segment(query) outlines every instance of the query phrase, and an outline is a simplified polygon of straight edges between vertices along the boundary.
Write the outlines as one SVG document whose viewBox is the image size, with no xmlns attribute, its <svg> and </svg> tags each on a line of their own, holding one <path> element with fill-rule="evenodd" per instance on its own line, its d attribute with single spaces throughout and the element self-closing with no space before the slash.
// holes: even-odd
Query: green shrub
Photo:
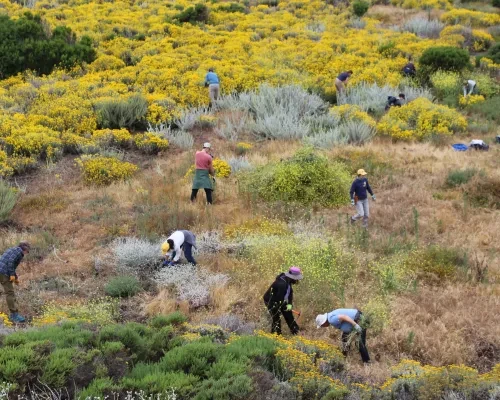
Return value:
<svg viewBox="0 0 500 400">
<path fill-rule="evenodd" d="M 245 399 L 254 390 L 251 377 L 245 375 L 238 375 L 236 376 L 226 377 L 219 379 L 212 379 L 204 380 L 197 388 L 197 393 L 194 399 L 199 400 L 226 399 Z"/>
<path fill-rule="evenodd" d="M 476 72 L 470 75 L 470 79 L 476 81 L 478 93 L 486 98 L 490 98 L 500 93 L 500 84 L 493 78 L 489 74 Z"/>
<path fill-rule="evenodd" d="M 43 373 L 41 377 L 42 382 L 50 387 L 56 388 L 60 388 L 64 386 L 68 378 L 73 372 L 77 365 L 74 360 L 77 352 L 76 349 L 67 348 L 65 349 L 56 349 L 50 354 L 43 368 Z"/>
<path fill-rule="evenodd" d="M 122 351 L 125 347 L 123 343 L 118 341 L 109 341 L 111 342 L 106 342 L 102 343 L 100 348 L 102 352 L 105 356 L 111 356 L 117 353 Z"/>
<path fill-rule="evenodd" d="M 496 7 L 500 8 L 500 0 L 492 0 L 492 4 L 495 8 Z"/>
<path fill-rule="evenodd" d="M 125 100 L 110 100 L 97 103 L 95 107 L 99 126 L 103 128 L 117 129 L 122 128 L 130 128 L 139 126 L 144 122 L 144 118 L 147 112 L 148 103 L 141 95 L 137 94 Z"/>
<path fill-rule="evenodd" d="M 310 148 L 305 148 L 297 152 L 291 159 L 257 168 L 242 175 L 240 188 L 244 191 L 268 201 L 281 201 L 299 203 L 304 205 L 317 204 L 330 207 L 337 207 L 347 203 L 349 199 L 350 176 L 344 164 L 334 162 L 330 163 L 325 157 L 317 154 Z"/>
<path fill-rule="evenodd" d="M 106 295 L 113 297 L 128 297 L 133 296 L 141 290 L 141 286 L 137 278 L 133 276 L 120 276 L 112 278 L 105 287 L 105 291 Z"/>
<path fill-rule="evenodd" d="M 87 388 L 78 393 L 76 397 L 78 399 L 95 399 L 106 398 L 106 395 L 113 391 L 116 391 L 120 388 L 116 385 L 115 385 L 112 379 L 108 377 L 104 378 L 97 378 L 92 381 Z"/>
<path fill-rule="evenodd" d="M 157 364 L 143 364 L 141 363 L 136 365 L 129 375 L 122 380 L 121 385 L 127 390 L 142 390 L 147 393 L 154 394 L 162 393 L 169 390 L 174 386 L 177 394 L 183 398 L 192 398 L 191 394 L 194 392 L 194 385 L 199 381 L 198 377 L 180 371 L 172 372 L 166 372 L 161 370 Z"/>
<path fill-rule="evenodd" d="M 277 349 L 277 343 L 270 338 L 259 336 L 243 336 L 228 344 L 225 349 L 225 353 L 239 359 L 245 359 L 247 358 L 263 366 L 270 368 L 272 364 L 274 355 Z"/>
<path fill-rule="evenodd" d="M 415 272 L 421 278 L 425 280 L 432 280 L 438 283 L 445 279 L 453 278 L 457 271 L 457 267 L 466 267 L 468 261 L 466 255 L 454 249 L 437 246 L 431 246 L 424 249 L 418 250 L 409 254 L 404 266 L 407 270 Z"/>
<path fill-rule="evenodd" d="M 72 30 L 64 26 L 56 27 L 52 32 L 46 29 L 46 25 L 39 16 L 27 12 L 15 21 L 6 15 L 0 16 L 0 43 L 2 43 L 2 52 L 0 52 L 0 78 L 5 78 L 27 70 L 31 70 L 47 75 L 52 72 L 55 66 L 60 66 L 67 69 L 84 62 L 90 63 L 95 59 L 96 53 L 92 46 L 92 40 L 87 36 L 83 36 L 78 42 Z"/>
<path fill-rule="evenodd" d="M 163 353 L 171 348 L 171 342 L 174 337 L 174 332 L 173 327 L 167 326 L 162 328 L 157 332 L 154 333 L 149 342 L 148 346 L 150 350 L 152 359 L 158 359 Z"/>
<path fill-rule="evenodd" d="M 493 122 L 500 123 L 500 112 L 497 111 L 500 109 L 500 97 L 498 95 L 487 99 L 483 102 L 474 104 L 470 106 L 470 110 L 475 113 L 482 115 L 486 119 Z"/>
<path fill-rule="evenodd" d="M 100 332 L 98 338 L 98 342 L 102 344 L 105 342 L 120 341 L 130 352 L 135 360 L 144 360 L 148 358 L 149 352 L 147 340 L 145 338 L 147 331 L 138 332 L 136 325 L 133 323 L 129 323 L 125 325 L 118 324 L 105 326 Z M 144 329 L 148 329 L 146 326 Z"/>
<path fill-rule="evenodd" d="M 462 70 L 471 66 L 470 61 L 469 54 L 467 50 L 449 46 L 439 46 L 437 47 L 432 47 L 425 50 L 419 60 L 420 67 L 428 74 L 435 72 L 439 70 L 460 72 Z"/>
<path fill-rule="evenodd" d="M 244 13 L 246 12 L 246 10 L 245 6 L 242 5 L 237 3 L 231 3 L 228 5 L 221 5 L 218 9 L 218 11 L 233 13 L 237 12 Z"/>
<path fill-rule="evenodd" d="M 358 17 L 360 18 L 368 11 L 370 4 L 367 2 L 363 0 L 357 0 L 352 3 L 353 9 L 354 14 Z"/>
<path fill-rule="evenodd" d="M 187 317 L 182 313 L 177 311 L 166 316 L 159 315 L 154 317 L 150 322 L 151 327 L 159 328 L 171 325 L 177 326 L 187 322 Z"/>
<path fill-rule="evenodd" d="M 453 170 L 449 171 L 446 181 L 446 185 L 449 187 L 456 187 L 464 184 L 468 182 L 477 172 L 477 170 L 473 168 L 469 168 L 462 170 Z"/>
<path fill-rule="evenodd" d="M 209 14 L 209 10 L 207 6 L 203 4 L 196 4 L 195 7 L 190 7 L 173 17 L 174 21 L 178 21 L 180 23 L 188 23 L 195 24 L 199 22 L 204 23 L 208 23 Z"/>
<path fill-rule="evenodd" d="M 189 343 L 181 347 L 177 347 L 166 353 L 159 363 L 160 369 L 167 372 L 174 372 L 180 370 L 186 373 L 201 377 L 206 377 L 210 367 L 216 360 L 222 349 L 222 346 L 213 343 L 208 339 L 202 339 L 200 341 Z"/>
<path fill-rule="evenodd" d="M 12 210 L 17 202 L 18 196 L 17 192 L 10 187 L 6 182 L 0 179 L 0 224 L 6 221 L 10 216 Z"/>
</svg>

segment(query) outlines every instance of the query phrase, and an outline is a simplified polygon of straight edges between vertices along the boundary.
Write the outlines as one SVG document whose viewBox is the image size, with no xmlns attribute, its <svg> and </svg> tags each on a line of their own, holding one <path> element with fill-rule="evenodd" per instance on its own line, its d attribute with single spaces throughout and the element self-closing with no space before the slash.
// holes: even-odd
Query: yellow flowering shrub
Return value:
<svg viewBox="0 0 500 400">
<path fill-rule="evenodd" d="M 1 313 L 0 311 L 0 320 L 4 326 L 9 327 L 13 325 L 8 316 L 4 313 Z"/>
<path fill-rule="evenodd" d="M 406 140 L 410 140 L 415 139 L 419 140 L 431 135 L 450 135 L 456 132 L 465 130 L 467 126 L 466 119 L 458 112 L 445 106 L 435 104 L 425 98 L 417 98 L 417 99 L 400 107 L 393 107 L 384 116 L 377 125 L 377 129 L 380 134 L 390 136 L 395 139 Z"/>
<path fill-rule="evenodd" d="M 476 11 L 460 8 L 462 9 L 453 9 L 449 11 L 444 13 L 441 17 L 442 21 L 448 24 L 454 24 L 469 25 L 475 27 L 485 27 L 492 26 L 500 24 L 500 15 L 498 14 Z"/>
<path fill-rule="evenodd" d="M 13 168 L 8 164 L 7 159 L 7 155 L 4 151 L 0 149 L 0 177 L 6 177 L 12 175 L 14 172 Z"/>
<path fill-rule="evenodd" d="M 240 155 L 246 154 L 249 151 L 253 148 L 253 145 L 251 143 L 243 142 L 238 142 L 235 149 L 237 154 Z"/>
<path fill-rule="evenodd" d="M 376 122 L 368 113 L 364 111 L 357 105 L 347 104 L 339 106 L 335 106 L 330 109 L 330 113 L 339 117 L 343 121 L 356 121 L 363 122 L 369 126 L 374 127 L 376 126 Z"/>
<path fill-rule="evenodd" d="M 97 157 L 82 157 L 76 160 L 82 170 L 85 183 L 96 185 L 107 185 L 113 182 L 130 179 L 139 168 L 135 165 L 128 162 L 124 162 L 112 157 L 95 156 Z"/>
<path fill-rule="evenodd" d="M 109 129 L 95 130 L 92 134 L 92 139 L 100 146 L 108 147 L 109 146 L 114 146 L 127 148 L 130 144 L 132 140 L 132 136 L 127 129 L 121 128 L 123 129 Z"/>
<path fill-rule="evenodd" d="M 446 40 L 448 38 L 458 35 L 462 38 L 459 41 L 460 45 L 469 49 L 469 50 L 477 52 L 487 50 L 491 45 L 494 41 L 494 38 L 488 33 L 482 30 L 468 28 L 461 25 L 451 25 L 453 26 L 448 26 L 443 29 L 440 34 L 440 37 Z"/>
<path fill-rule="evenodd" d="M 203 128 L 210 128 L 215 126 L 218 120 L 219 119 L 215 116 L 211 115 L 201 115 L 199 119 L 199 125 Z"/>
<path fill-rule="evenodd" d="M 485 101 L 485 100 L 484 96 L 480 95 L 470 95 L 468 96 L 460 96 L 459 100 L 459 104 L 464 107 L 475 104 L 480 103 Z"/>
<path fill-rule="evenodd" d="M 226 238 L 231 239 L 255 235 L 286 235 L 291 233 L 287 225 L 283 221 L 279 220 L 270 219 L 262 217 L 257 217 L 244 221 L 243 223 L 239 223 L 227 225 L 224 229 L 224 234 Z"/>
<path fill-rule="evenodd" d="M 400 6 L 404 8 L 410 9 L 414 8 L 419 9 L 450 9 L 452 5 L 452 2 L 448 0 L 391 0 L 391 4 Z"/>
<path fill-rule="evenodd" d="M 65 321 L 78 321 L 91 323 L 100 326 L 104 326 L 113 323 L 118 316 L 118 302 L 116 299 L 105 298 L 101 299 L 91 300 L 87 302 L 80 302 L 64 304 L 49 303 L 43 307 L 41 316 L 34 317 L 32 322 L 33 326 L 42 326 L 49 325 Z"/>
<path fill-rule="evenodd" d="M 456 72 L 442 71 L 441 70 L 432 74 L 430 78 L 431 83 L 435 90 L 437 97 L 442 98 L 446 97 L 448 95 L 455 95 L 462 90 L 461 85 L 462 84 L 460 75 Z"/>
<path fill-rule="evenodd" d="M 218 158 L 214 158 L 213 161 L 213 167 L 215 171 L 215 176 L 219 178 L 224 178 L 230 176 L 231 172 L 231 166 L 225 161 Z M 195 171 L 195 165 L 192 165 L 188 170 L 185 175 L 186 179 L 187 178 L 193 175 Z"/>
<path fill-rule="evenodd" d="M 134 142 L 137 148 L 142 152 L 150 155 L 159 153 L 159 152 L 167 149 L 169 145 L 169 141 L 166 139 L 156 134 L 152 133 L 146 133 L 144 134 L 138 134 L 134 136 Z"/>
</svg>

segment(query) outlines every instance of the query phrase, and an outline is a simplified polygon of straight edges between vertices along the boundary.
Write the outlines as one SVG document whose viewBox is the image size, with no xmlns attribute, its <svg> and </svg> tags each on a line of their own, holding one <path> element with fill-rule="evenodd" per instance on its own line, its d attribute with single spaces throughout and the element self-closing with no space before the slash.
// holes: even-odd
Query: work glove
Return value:
<svg viewBox="0 0 500 400">
<path fill-rule="evenodd" d="M 17 278 L 16 276 L 10 276 L 10 282 L 15 282 Z"/>
<path fill-rule="evenodd" d="M 355 202 L 353 198 L 351 201 L 351 205 L 354 206 L 355 204 Z"/>
<path fill-rule="evenodd" d="M 374 195 L 372 195 L 372 198 L 375 202 L 376 200 L 376 196 Z"/>
<path fill-rule="evenodd" d="M 359 326 L 361 325 L 355 324 L 353 327 L 356 332 L 360 333 L 362 330 L 363 329 Z"/>
<path fill-rule="evenodd" d="M 292 311 L 293 306 L 291 305 L 293 304 L 288 304 L 286 307 L 286 311 Z"/>
</svg>

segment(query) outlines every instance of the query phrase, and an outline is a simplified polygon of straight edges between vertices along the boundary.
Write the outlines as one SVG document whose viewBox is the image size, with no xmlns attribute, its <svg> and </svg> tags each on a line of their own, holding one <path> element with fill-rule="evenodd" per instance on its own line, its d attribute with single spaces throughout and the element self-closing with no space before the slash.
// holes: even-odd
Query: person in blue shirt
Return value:
<svg viewBox="0 0 500 400">
<path fill-rule="evenodd" d="M 376 199 L 366 177 L 367 174 L 364 169 L 359 169 L 357 172 L 357 177 L 354 181 L 351 186 L 350 193 L 351 204 L 356 207 L 357 212 L 351 219 L 351 223 L 355 223 L 358 219 L 363 218 L 363 227 L 366 228 L 368 227 L 369 210 L 369 204 L 367 196 L 367 192 L 371 195 L 374 202 Z"/>
<path fill-rule="evenodd" d="M 350 70 L 349 71 L 343 72 L 339 74 L 335 80 L 335 84 L 337 92 L 337 94 L 339 94 L 343 92 L 348 81 L 348 80 L 354 71 Z"/>
<path fill-rule="evenodd" d="M 325 327 L 332 326 L 342 331 L 342 347 L 344 356 L 347 356 L 348 346 L 348 340 L 350 335 L 353 330 L 360 334 L 359 345 L 359 350 L 363 363 L 369 363 L 370 359 L 366 344 L 366 328 L 363 328 L 358 324 L 362 317 L 362 312 L 354 308 L 352 309 L 337 309 L 325 314 L 321 314 L 316 317 L 316 324 L 318 329 Z"/>
<path fill-rule="evenodd" d="M 9 318 L 12 322 L 19 323 L 25 322 L 25 318 L 18 313 L 17 303 L 13 284 L 19 284 L 19 282 L 16 270 L 18 266 L 26 254 L 28 254 L 30 250 L 30 244 L 26 242 L 21 242 L 18 246 L 7 249 L 0 257 L 0 283 L 6 296 L 6 300 L 10 311 L 10 316 Z"/>
<path fill-rule="evenodd" d="M 209 95 L 211 103 L 211 106 L 214 107 L 215 105 L 215 101 L 218 99 L 220 91 L 220 82 L 219 78 L 212 68 L 210 68 L 208 73 L 206 74 L 205 81 L 205 86 L 208 87 L 209 91 Z"/>
</svg>

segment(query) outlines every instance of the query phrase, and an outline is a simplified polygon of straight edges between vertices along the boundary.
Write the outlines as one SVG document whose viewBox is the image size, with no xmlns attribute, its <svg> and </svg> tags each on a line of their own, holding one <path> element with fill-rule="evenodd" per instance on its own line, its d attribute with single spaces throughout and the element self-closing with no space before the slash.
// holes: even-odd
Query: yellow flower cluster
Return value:
<svg viewBox="0 0 500 400">
<path fill-rule="evenodd" d="M 443 29 L 439 36 L 445 40 L 449 38 L 460 37 L 455 41 L 462 46 L 467 46 L 469 50 L 477 52 L 487 50 L 491 45 L 494 41 L 494 38 L 488 33 L 482 30 L 474 29 L 470 30 L 462 25 L 451 25 L 453 26 L 448 26 Z"/>
<path fill-rule="evenodd" d="M 218 120 L 219 119 L 215 116 L 211 115 L 203 115 L 199 117 L 199 122 L 202 128 L 209 128 L 215 126 Z"/>
<path fill-rule="evenodd" d="M 240 142 L 236 144 L 235 150 L 238 155 L 243 155 L 250 151 L 253 147 L 254 146 L 250 143 L 244 142 Z"/>
<path fill-rule="evenodd" d="M 216 177 L 220 177 L 223 178 L 228 177 L 231 173 L 231 167 L 226 161 L 216 158 L 213 161 L 213 169 L 214 167 Z"/>
<path fill-rule="evenodd" d="M 118 314 L 118 302 L 116 299 L 104 298 L 89 301 L 85 303 L 81 302 L 62 304 L 50 303 L 44 306 L 42 311 L 42 315 L 33 318 L 33 326 L 43 326 L 58 323 L 64 321 L 78 321 L 91 323 L 96 325 L 103 326 L 114 322 Z"/>
<path fill-rule="evenodd" d="M 224 236 L 229 239 L 240 238 L 255 235 L 261 235 L 265 236 L 274 235 L 287 235 L 291 233 L 288 227 L 283 221 L 265 218 L 263 217 L 257 217 L 246 220 L 242 223 L 238 223 L 227 225 L 224 229 Z"/>
<path fill-rule="evenodd" d="M 0 311 L 0 320 L 2 321 L 3 325 L 9 327 L 13 325 L 8 316 L 4 313 L 1 313 Z"/>
<path fill-rule="evenodd" d="M 295 337 L 287 339 L 277 335 L 258 331 L 257 335 L 273 339 L 280 346 L 275 354 L 283 375 L 302 393 L 306 387 L 310 390 L 315 391 L 321 389 L 326 391 L 330 390 L 334 390 L 338 392 L 347 392 L 347 388 L 341 382 L 321 373 L 320 366 L 325 361 L 331 364 L 331 359 L 335 359 L 337 362 L 342 363 L 343 357 L 340 351 L 336 346 L 332 346 L 322 341 L 309 340 L 301 337 Z M 322 357 L 328 357 L 326 360 Z"/>
<path fill-rule="evenodd" d="M 450 94 L 456 93 L 457 91 L 461 90 L 460 85 L 460 80 L 461 78 L 459 74 L 455 72 L 443 71 L 438 71 L 431 75 L 430 80 L 432 84 L 436 91 L 444 97 L 445 95 Z"/>
<path fill-rule="evenodd" d="M 82 157 L 76 160 L 82 169 L 84 181 L 88 184 L 99 185 L 108 185 L 115 181 L 126 180 L 132 177 L 134 173 L 138 170 L 137 166 L 128 162 L 124 162 L 112 157 L 96 156 L 98 157 Z"/>
<path fill-rule="evenodd" d="M 453 9 L 445 13 L 441 17 L 442 21 L 448 24 L 456 24 L 467 25 L 475 27 L 485 27 L 492 26 L 500 24 L 500 15 L 498 14 L 475 11 L 461 8 L 459 9 Z"/>
<path fill-rule="evenodd" d="M 398 5 L 404 8 L 411 9 L 409 8 L 424 9 L 450 9 L 453 3 L 448 0 L 391 0 L 392 5 Z"/>
<path fill-rule="evenodd" d="M 12 167 L 9 165 L 6 152 L 0 149 L 0 178 L 8 177 L 8 176 L 12 175 L 14 171 Z"/>
<path fill-rule="evenodd" d="M 462 131 L 466 129 L 467 125 L 466 119 L 456 111 L 445 106 L 435 104 L 425 98 L 417 98 L 417 99 L 401 107 L 393 107 L 389 111 L 381 120 L 377 126 L 379 134 L 388 135 L 396 139 L 406 140 L 421 139 L 431 135 L 450 135 L 458 131 Z"/>
<path fill-rule="evenodd" d="M 132 136 L 127 129 L 105 129 L 101 130 L 95 130 L 92 134 L 92 139 L 100 146 L 105 147 L 109 146 L 122 147 L 128 147 L 132 140 Z"/>
<path fill-rule="evenodd" d="M 467 96 L 460 96 L 459 100 L 459 104 L 464 107 L 482 102 L 486 101 L 485 100 L 484 96 L 480 95 L 471 95 Z"/>
<path fill-rule="evenodd" d="M 138 149 L 142 152 L 146 154 L 156 154 L 161 151 L 168 149 L 169 144 L 168 140 L 156 134 L 152 133 L 146 133 L 144 134 L 138 134 L 134 136 L 134 142 Z"/>
<path fill-rule="evenodd" d="M 335 106 L 330 109 L 330 113 L 339 117 L 343 121 L 356 121 L 363 122 L 368 125 L 372 127 L 376 127 L 376 122 L 368 113 L 364 111 L 357 105 L 347 104 L 339 106 Z"/>
</svg>

